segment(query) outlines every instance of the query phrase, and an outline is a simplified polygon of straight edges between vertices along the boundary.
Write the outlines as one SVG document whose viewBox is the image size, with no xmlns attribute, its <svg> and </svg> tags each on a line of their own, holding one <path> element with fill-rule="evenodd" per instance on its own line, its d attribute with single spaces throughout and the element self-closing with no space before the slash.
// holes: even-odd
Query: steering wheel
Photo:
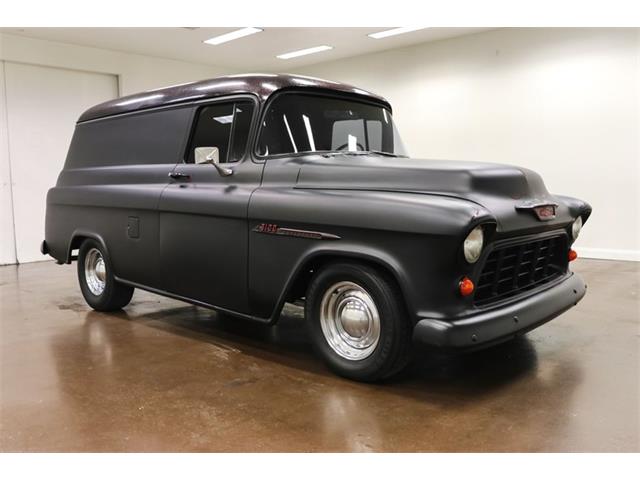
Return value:
<svg viewBox="0 0 640 480">
<path fill-rule="evenodd" d="M 356 151 L 365 151 L 365 149 L 363 145 L 359 143 L 356 143 Z M 346 143 L 335 149 L 339 151 L 345 149 L 350 144 Z"/>
</svg>

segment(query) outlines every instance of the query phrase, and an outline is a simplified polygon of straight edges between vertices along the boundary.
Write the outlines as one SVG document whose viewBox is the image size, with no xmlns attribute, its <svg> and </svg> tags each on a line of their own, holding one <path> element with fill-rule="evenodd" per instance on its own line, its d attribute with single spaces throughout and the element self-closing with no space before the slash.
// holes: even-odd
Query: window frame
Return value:
<svg viewBox="0 0 640 480">
<path fill-rule="evenodd" d="M 327 151 L 319 151 L 295 152 L 267 155 L 260 155 L 258 149 L 260 136 L 262 133 L 263 123 L 267 113 L 273 102 L 282 95 L 293 94 L 298 94 L 316 97 L 322 97 L 345 100 L 386 109 L 393 118 L 393 114 L 391 106 L 383 102 L 367 97 L 363 98 L 346 93 L 330 90 L 310 88 L 303 89 L 297 88 L 286 88 L 276 92 L 269 97 L 262 107 L 260 116 L 257 123 L 257 130 L 254 137 L 254 144 L 252 150 L 252 154 L 257 161 L 264 162 L 272 159 L 298 157 L 313 155 L 321 155 Z"/>
<path fill-rule="evenodd" d="M 191 116 L 189 132 L 185 144 L 181 160 L 183 165 L 198 165 L 194 162 L 187 162 L 199 119 L 202 110 L 207 107 L 222 104 L 237 104 L 235 103 L 250 101 L 253 107 L 245 148 L 242 157 L 233 162 L 225 162 L 224 165 L 236 165 L 245 161 L 248 155 L 251 156 L 252 145 L 256 143 L 255 137 L 255 133 L 257 126 L 256 121 L 260 111 L 260 104 L 257 97 L 252 94 L 240 94 L 236 95 L 229 95 L 193 102 L 193 111 Z M 230 155 L 231 147 L 235 131 L 233 122 L 229 138 L 228 151 Z M 234 116 L 235 114 L 235 105 L 234 107 Z"/>
</svg>

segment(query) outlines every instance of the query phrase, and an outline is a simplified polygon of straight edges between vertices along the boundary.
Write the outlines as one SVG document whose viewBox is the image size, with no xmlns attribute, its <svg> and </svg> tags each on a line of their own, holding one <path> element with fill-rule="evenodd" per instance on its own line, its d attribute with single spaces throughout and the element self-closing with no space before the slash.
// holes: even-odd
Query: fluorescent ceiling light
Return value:
<svg viewBox="0 0 640 480">
<path fill-rule="evenodd" d="M 213 117 L 214 120 L 221 124 L 228 124 L 232 123 L 233 119 L 233 114 L 228 115 L 215 117 Z"/>
<path fill-rule="evenodd" d="M 250 35 L 262 32 L 263 30 L 259 28 L 251 27 L 247 27 L 237 30 L 218 36 L 209 39 L 202 42 L 213 45 L 219 45 L 223 43 L 244 37 Z"/>
<path fill-rule="evenodd" d="M 301 50 L 286 53 L 276 56 L 277 58 L 282 59 L 289 59 L 297 57 L 316 53 L 324 51 L 333 49 L 332 46 L 323 45 L 321 46 L 313 47 Z"/>
<path fill-rule="evenodd" d="M 374 33 L 368 35 L 370 38 L 379 39 L 406 33 L 428 28 L 430 27 L 401 27 Z"/>
<path fill-rule="evenodd" d="M 286 115 L 283 115 L 284 122 L 293 147 L 295 153 L 298 153 L 298 150 L 294 140 L 292 134 Z"/>
<path fill-rule="evenodd" d="M 309 117 L 305 115 L 302 115 L 305 126 L 310 146 L 311 150 L 314 151 L 316 150 L 314 139 L 310 123 Z"/>
</svg>

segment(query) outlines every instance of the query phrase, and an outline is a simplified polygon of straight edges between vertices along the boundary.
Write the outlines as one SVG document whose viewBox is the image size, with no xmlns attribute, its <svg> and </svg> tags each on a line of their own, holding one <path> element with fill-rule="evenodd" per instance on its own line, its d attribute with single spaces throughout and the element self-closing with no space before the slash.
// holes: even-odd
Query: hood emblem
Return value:
<svg viewBox="0 0 640 480">
<path fill-rule="evenodd" d="M 527 202 L 516 206 L 516 210 L 521 211 L 532 211 L 540 221 L 546 221 L 554 219 L 556 216 L 556 210 L 558 205 L 554 203 Z"/>
</svg>

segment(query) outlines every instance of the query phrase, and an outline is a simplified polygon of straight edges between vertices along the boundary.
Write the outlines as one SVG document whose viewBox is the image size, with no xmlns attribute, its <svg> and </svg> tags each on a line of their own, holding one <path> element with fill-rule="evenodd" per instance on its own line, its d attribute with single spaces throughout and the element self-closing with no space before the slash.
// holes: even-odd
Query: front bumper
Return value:
<svg viewBox="0 0 640 480">
<path fill-rule="evenodd" d="M 482 312 L 472 316 L 454 320 L 422 319 L 416 324 L 413 334 L 414 341 L 436 347 L 458 349 L 486 347 L 521 335 L 554 318 L 578 303 L 586 293 L 586 285 L 579 275 L 572 273 L 561 281 L 542 291 L 535 293 L 528 297 L 505 306 Z"/>
</svg>

